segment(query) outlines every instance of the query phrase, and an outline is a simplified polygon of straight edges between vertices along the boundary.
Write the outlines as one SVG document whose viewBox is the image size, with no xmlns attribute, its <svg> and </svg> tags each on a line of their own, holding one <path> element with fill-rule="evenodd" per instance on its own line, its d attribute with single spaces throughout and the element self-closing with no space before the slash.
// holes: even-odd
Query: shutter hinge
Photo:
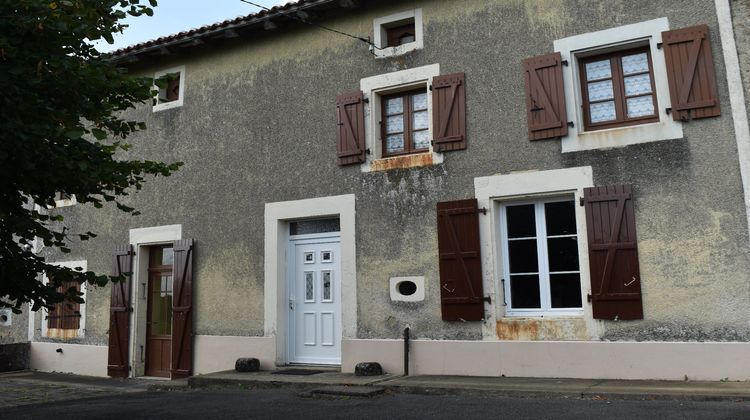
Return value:
<svg viewBox="0 0 750 420">
<path fill-rule="evenodd" d="M 561 60 L 561 64 L 564 66 L 568 66 L 569 65 L 568 60 Z"/>
<path fill-rule="evenodd" d="M 582 197 L 580 197 L 579 200 L 579 204 L 580 206 L 584 206 L 585 204 L 584 198 Z"/>
<path fill-rule="evenodd" d="M 660 42 L 655 45 L 657 45 L 657 49 L 662 49 L 663 45 L 663 44 L 664 43 Z"/>
<path fill-rule="evenodd" d="M 670 115 L 672 111 L 672 108 L 671 107 L 667 107 L 666 109 L 665 107 L 665 111 L 667 115 Z"/>
<path fill-rule="evenodd" d="M 592 302 L 593 298 L 594 297 L 590 294 L 587 294 L 587 300 L 588 302 Z"/>
<path fill-rule="evenodd" d="M 368 149 L 365 149 L 365 154 L 369 155 L 370 153 L 371 155 L 371 151 L 370 148 L 366 148 Z"/>
<path fill-rule="evenodd" d="M 431 83 L 429 86 L 429 90 L 432 91 L 433 89 L 433 87 Z"/>
<path fill-rule="evenodd" d="M 488 214 L 487 213 L 487 209 L 484 207 L 477 209 L 477 213 L 482 213 L 484 215 Z"/>
<path fill-rule="evenodd" d="M 365 97 L 364 99 L 363 97 L 363 102 L 366 103 L 370 104 L 369 103 L 369 98 Z"/>
<path fill-rule="evenodd" d="M 483 298 L 484 301 L 490 304 L 492 303 L 491 300 L 491 296 L 489 295 Z"/>
<path fill-rule="evenodd" d="M 567 124 L 567 126 L 573 128 L 574 126 L 574 122 L 572 121 L 568 121 Z"/>
</svg>

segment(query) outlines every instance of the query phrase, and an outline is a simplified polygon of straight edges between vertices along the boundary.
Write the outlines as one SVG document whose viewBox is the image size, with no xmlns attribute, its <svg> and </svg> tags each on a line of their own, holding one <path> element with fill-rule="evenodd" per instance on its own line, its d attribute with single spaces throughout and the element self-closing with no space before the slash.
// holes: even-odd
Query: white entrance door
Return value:
<svg viewBox="0 0 750 420">
<path fill-rule="evenodd" d="M 300 239 L 294 238 L 290 240 L 289 293 L 289 362 L 294 363 L 325 364 L 341 364 L 341 311 L 340 238 L 337 233 L 333 235 L 327 234 L 306 235 Z"/>
</svg>

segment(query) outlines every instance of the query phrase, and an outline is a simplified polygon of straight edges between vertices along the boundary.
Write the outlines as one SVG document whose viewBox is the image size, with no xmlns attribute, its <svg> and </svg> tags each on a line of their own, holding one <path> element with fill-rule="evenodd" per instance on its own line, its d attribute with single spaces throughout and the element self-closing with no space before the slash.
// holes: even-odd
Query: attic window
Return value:
<svg viewBox="0 0 750 420">
<path fill-rule="evenodd" d="M 393 47 L 402 45 L 416 41 L 416 33 L 414 21 L 412 19 L 410 22 L 394 27 L 386 28 L 387 36 L 387 47 Z"/>
<path fill-rule="evenodd" d="M 153 111 L 158 111 L 175 107 L 179 107 L 183 104 L 185 68 L 183 66 L 158 72 L 154 76 L 154 90 L 155 94 Z"/>
<path fill-rule="evenodd" d="M 379 58 L 396 56 L 405 54 L 412 51 L 423 48 L 422 9 L 413 9 L 407 11 L 383 17 L 373 19 L 374 45 L 378 47 L 373 49 L 374 55 Z"/>
</svg>

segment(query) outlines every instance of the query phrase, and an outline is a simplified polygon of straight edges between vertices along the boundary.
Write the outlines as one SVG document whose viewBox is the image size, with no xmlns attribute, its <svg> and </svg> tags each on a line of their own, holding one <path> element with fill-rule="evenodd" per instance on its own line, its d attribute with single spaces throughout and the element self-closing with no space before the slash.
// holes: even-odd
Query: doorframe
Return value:
<svg viewBox="0 0 750 420">
<path fill-rule="evenodd" d="M 299 244 L 310 244 L 337 243 L 341 250 L 341 236 L 339 231 L 334 232 L 330 232 L 311 234 L 293 235 L 289 235 L 287 243 L 287 271 L 286 276 L 287 280 L 287 290 L 286 299 L 288 300 L 295 277 L 293 271 L 296 267 L 292 268 L 294 260 L 290 257 L 295 255 L 294 250 L 295 246 Z M 292 345 L 290 337 L 296 334 L 296 325 L 295 321 L 291 316 L 287 316 L 286 345 L 286 353 L 288 357 L 287 363 L 300 363 L 291 361 Z M 341 286 L 344 282 L 340 274 L 341 270 L 340 266 L 338 272 L 334 274 L 339 277 L 339 284 L 336 288 L 334 280 L 334 298 L 338 298 L 339 306 L 339 312 L 337 315 L 341 320 L 341 324 L 343 324 L 343 320 L 342 316 L 343 306 Z M 340 327 L 337 332 L 343 340 L 343 332 Z M 341 353 L 339 356 L 339 365 L 341 362 Z M 339 258 L 339 256 L 334 255 L 334 259 Z M 338 260 L 340 265 L 344 261 Z M 326 365 L 324 362 L 320 364 Z M 341 346 L 338 350 L 341 351 Z M 338 297 L 336 294 L 338 290 Z"/>
<path fill-rule="evenodd" d="M 264 337 L 275 337 L 275 365 L 282 366 L 288 364 L 287 338 L 288 334 L 287 285 L 287 259 L 289 235 L 289 222 L 294 220 L 329 217 L 338 217 L 340 222 L 341 269 L 341 296 L 342 340 L 356 337 L 357 321 L 356 260 L 355 194 L 323 197 L 281 202 L 266 203 L 264 215 L 265 234 L 264 239 Z"/>
<path fill-rule="evenodd" d="M 178 224 L 143 228 L 130 229 L 129 236 L 129 242 L 135 251 L 132 268 L 131 303 L 133 311 L 130 317 L 129 362 L 131 367 L 129 377 L 145 376 L 146 338 L 148 300 L 141 298 L 144 296 L 143 283 L 145 278 L 147 296 L 149 252 L 148 248 L 152 246 L 169 244 L 182 239 L 182 224 Z"/>
</svg>

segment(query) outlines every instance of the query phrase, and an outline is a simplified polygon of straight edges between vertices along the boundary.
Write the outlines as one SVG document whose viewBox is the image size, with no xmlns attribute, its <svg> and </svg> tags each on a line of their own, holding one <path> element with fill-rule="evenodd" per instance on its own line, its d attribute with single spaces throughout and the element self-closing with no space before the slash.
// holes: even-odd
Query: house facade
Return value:
<svg viewBox="0 0 750 420">
<path fill-rule="evenodd" d="M 237 357 L 258 357 L 264 370 L 291 364 L 339 365 L 349 373 L 357 362 L 378 361 L 389 373 L 404 373 L 404 329 L 410 332 L 410 374 L 648 379 L 750 380 L 750 240 L 747 233 L 750 180 L 748 4 L 747 0 L 639 1 L 356 1 L 304 0 L 267 11 L 126 48 L 114 57 L 131 72 L 167 80 L 154 104 L 143 105 L 127 114 L 149 127 L 129 139 L 135 146 L 128 156 L 186 163 L 175 175 L 149 183 L 125 202 L 143 214 L 131 218 L 114 209 L 93 209 L 62 200 L 58 209 L 70 229 L 83 226 L 99 235 L 62 255 L 39 249 L 53 262 L 100 272 L 130 273 L 128 282 L 101 287 L 85 285 L 85 305 L 15 316 L 4 340 L 31 341 L 31 369 L 106 376 L 186 376 L 231 369 Z"/>
</svg>

